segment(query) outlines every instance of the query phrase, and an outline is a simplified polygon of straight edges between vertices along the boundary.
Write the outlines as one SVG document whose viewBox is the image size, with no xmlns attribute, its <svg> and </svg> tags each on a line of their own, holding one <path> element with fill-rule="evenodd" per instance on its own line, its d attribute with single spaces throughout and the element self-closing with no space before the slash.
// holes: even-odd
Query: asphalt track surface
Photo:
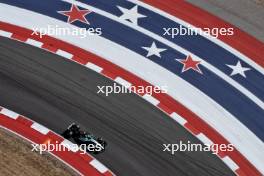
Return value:
<svg viewBox="0 0 264 176">
<path fill-rule="evenodd" d="M 163 149 L 162 143 L 178 143 L 180 139 L 186 143 L 190 140 L 193 143 L 200 143 L 200 141 L 162 112 L 138 96 L 133 94 L 112 94 L 107 97 L 101 94 L 97 94 L 97 86 L 108 85 L 113 85 L 112 81 L 102 76 L 75 63 L 43 50 L 15 41 L 0 37 L 0 105 L 15 111 L 28 117 L 44 125 L 60 134 L 70 123 L 75 122 L 81 125 L 81 127 L 98 136 L 102 136 L 109 144 L 106 151 L 96 157 L 117 175 L 134 176 L 209 176 L 226 175 L 230 176 L 234 174 L 223 162 L 214 155 L 208 152 L 178 152 L 174 155 L 162 151 Z"/>
<path fill-rule="evenodd" d="M 264 25 L 263 21 L 264 15 L 264 1 L 262 0 L 186 0 L 189 2 L 197 6 L 202 9 L 211 13 L 217 16 L 234 25 L 250 34 L 259 40 L 263 42 L 264 42 Z"/>
</svg>

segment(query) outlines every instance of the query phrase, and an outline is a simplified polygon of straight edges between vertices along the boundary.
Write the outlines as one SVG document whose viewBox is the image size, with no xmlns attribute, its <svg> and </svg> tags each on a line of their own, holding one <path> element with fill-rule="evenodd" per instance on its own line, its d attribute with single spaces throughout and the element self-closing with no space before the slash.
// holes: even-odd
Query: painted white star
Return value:
<svg viewBox="0 0 264 176">
<path fill-rule="evenodd" d="M 157 48 L 156 44 L 154 41 L 150 47 L 141 47 L 144 49 L 148 51 L 148 53 L 146 57 L 148 57 L 154 55 L 158 56 L 160 58 L 161 57 L 160 52 L 162 52 L 168 49 L 161 48 Z"/>
<path fill-rule="evenodd" d="M 236 65 L 231 65 L 225 64 L 232 69 L 232 73 L 229 75 L 232 76 L 238 74 L 239 74 L 246 78 L 245 71 L 252 70 L 250 68 L 242 67 L 241 63 L 240 62 L 239 60 Z"/>
<path fill-rule="evenodd" d="M 123 13 L 119 18 L 123 20 L 128 20 L 134 24 L 138 25 L 136 24 L 138 24 L 138 18 L 142 18 L 146 17 L 146 16 L 139 13 L 138 12 L 138 7 L 137 5 L 135 6 L 134 7 L 130 9 L 126 9 L 122 7 L 118 6 L 117 6 L 122 13 Z"/>
</svg>

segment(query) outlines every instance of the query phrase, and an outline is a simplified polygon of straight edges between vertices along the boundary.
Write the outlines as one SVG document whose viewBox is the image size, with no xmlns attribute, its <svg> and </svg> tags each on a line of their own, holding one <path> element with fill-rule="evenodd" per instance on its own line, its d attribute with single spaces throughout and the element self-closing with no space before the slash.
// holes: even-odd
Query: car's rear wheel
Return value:
<svg viewBox="0 0 264 176">
<path fill-rule="evenodd" d="M 62 136 L 67 139 L 71 138 L 73 134 L 74 133 L 70 130 L 68 129 L 66 130 L 62 133 Z"/>
</svg>

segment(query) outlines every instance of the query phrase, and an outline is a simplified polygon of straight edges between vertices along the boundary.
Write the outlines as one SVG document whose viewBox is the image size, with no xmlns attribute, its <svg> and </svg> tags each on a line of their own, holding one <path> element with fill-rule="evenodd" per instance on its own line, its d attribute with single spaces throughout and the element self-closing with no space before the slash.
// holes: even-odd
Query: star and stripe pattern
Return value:
<svg viewBox="0 0 264 176">
<path fill-rule="evenodd" d="M 247 117 L 254 115 L 253 119 L 262 119 L 263 111 L 262 103 L 264 99 L 264 95 L 262 87 L 264 87 L 263 74 L 247 63 L 246 63 L 238 57 L 209 41 L 208 42 L 201 36 L 177 36 L 173 39 L 162 35 L 164 31 L 163 28 L 170 26 L 177 26 L 178 24 L 152 11 L 130 2 L 125 2 L 120 3 L 110 0 L 103 6 L 99 3 L 95 3 L 88 1 L 84 3 L 82 7 L 65 2 L 60 2 L 56 7 L 56 3 L 49 9 L 43 9 L 44 5 L 50 1 L 38 3 L 28 0 L 23 3 L 20 3 L 19 6 L 26 9 L 36 11 L 45 15 L 60 19 L 77 27 L 88 28 L 97 27 L 101 27 L 103 32 L 101 37 L 105 38 L 134 52 L 157 64 L 185 80 L 204 93 L 226 109 L 250 128 L 260 137 L 264 140 L 264 134 L 258 130 L 247 125 Z M 215 90 L 223 92 L 225 96 L 231 100 L 234 99 L 234 92 L 239 93 L 240 105 L 249 107 L 250 111 L 243 113 L 237 109 L 237 104 L 231 102 L 237 101 L 225 101 Z M 253 94 L 259 103 L 251 103 L 254 99 L 240 90 L 244 89 Z M 17 5 L 16 0 L 12 0 L 7 3 L 13 5 Z M 257 85 L 251 80 L 257 80 Z M 192 41 L 200 41 L 200 44 Z M 235 85 L 241 85 L 240 89 Z M 104 14 L 100 14 L 103 10 Z M 252 112 L 258 112 L 257 114 Z"/>
<path fill-rule="evenodd" d="M 156 12 L 141 6 L 131 1 L 120 0 L 118 1 L 113 0 L 103 1 L 103 0 L 96 1 L 72 1 L 72 4 L 64 1 L 53 1 L 49 0 L 41 2 L 36 2 L 32 0 L 26 0 L 22 3 L 18 3 L 17 0 L 10 0 L 5 3 L 42 14 L 65 22 L 80 28 L 94 28 L 98 27 L 102 28 L 103 33 L 100 37 L 108 40 L 136 54 L 150 63 L 154 63 L 173 74 L 177 77 L 191 85 L 225 109 L 227 114 L 228 112 L 244 125 L 261 140 L 264 141 L 264 88 L 264 74 L 263 67 L 259 69 L 255 65 L 245 61 L 240 55 L 227 50 L 201 35 L 185 36 L 178 35 L 173 38 L 167 35 L 163 36 L 164 28 L 179 27 L 179 23 Z M 47 9 L 43 8 L 50 3 L 54 4 L 51 8 Z"/>
<path fill-rule="evenodd" d="M 89 10 L 80 10 L 76 5 L 72 5 L 70 10 L 66 11 L 58 11 L 58 13 L 63 14 L 61 15 L 67 16 L 67 23 L 73 23 L 75 21 L 80 21 L 87 24 L 90 24 L 86 18 L 85 16 L 91 13 L 91 11 Z"/>
<path fill-rule="evenodd" d="M 87 24 L 90 24 L 85 16 L 88 15 L 93 11 L 87 10 L 80 10 L 77 6 L 72 4 L 70 10 L 64 11 L 59 11 L 57 12 L 61 14 L 67 16 L 67 21 L 68 23 L 72 23 L 75 21 L 80 21 Z M 134 24 L 134 25 L 138 25 L 138 21 L 139 19 L 148 17 L 138 12 L 138 7 L 137 5 L 129 9 L 127 9 L 120 6 L 116 6 L 122 13 L 122 15 L 118 17 L 123 20 L 126 20 Z M 201 64 L 201 61 L 197 61 L 193 60 L 191 56 L 189 55 L 184 59 L 174 59 L 183 65 L 182 69 L 182 73 L 189 70 L 192 70 L 202 74 L 202 72 L 199 67 L 199 64 Z M 239 75 L 245 78 L 246 78 L 245 72 L 251 70 L 251 69 L 246 67 L 242 67 L 240 60 L 239 62 L 238 60 L 236 65 L 232 65 L 226 64 L 232 71 L 229 76 Z M 167 50 L 168 49 L 163 48 L 159 48 L 157 47 L 155 42 L 153 41 L 151 45 L 152 46 L 146 47 L 148 46 L 143 46 L 141 47 L 147 51 L 147 53 L 146 57 L 155 56 L 159 58 L 161 58 L 161 54 L 160 53 Z"/>
</svg>

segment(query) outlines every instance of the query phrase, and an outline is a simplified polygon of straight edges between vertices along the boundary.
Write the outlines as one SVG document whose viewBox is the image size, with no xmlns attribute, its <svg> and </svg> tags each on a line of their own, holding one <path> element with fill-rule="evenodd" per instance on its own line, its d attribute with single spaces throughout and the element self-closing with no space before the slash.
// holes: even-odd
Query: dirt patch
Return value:
<svg viewBox="0 0 264 176">
<path fill-rule="evenodd" d="M 264 0 L 250 0 L 263 7 L 264 7 Z"/>
<path fill-rule="evenodd" d="M 23 176 L 75 176 L 79 175 L 50 154 L 45 154 L 41 155 L 35 152 L 32 152 L 32 147 L 30 143 L 19 137 L 5 130 L 0 128 L 0 176 L 12 176 L 16 175 Z"/>
</svg>

